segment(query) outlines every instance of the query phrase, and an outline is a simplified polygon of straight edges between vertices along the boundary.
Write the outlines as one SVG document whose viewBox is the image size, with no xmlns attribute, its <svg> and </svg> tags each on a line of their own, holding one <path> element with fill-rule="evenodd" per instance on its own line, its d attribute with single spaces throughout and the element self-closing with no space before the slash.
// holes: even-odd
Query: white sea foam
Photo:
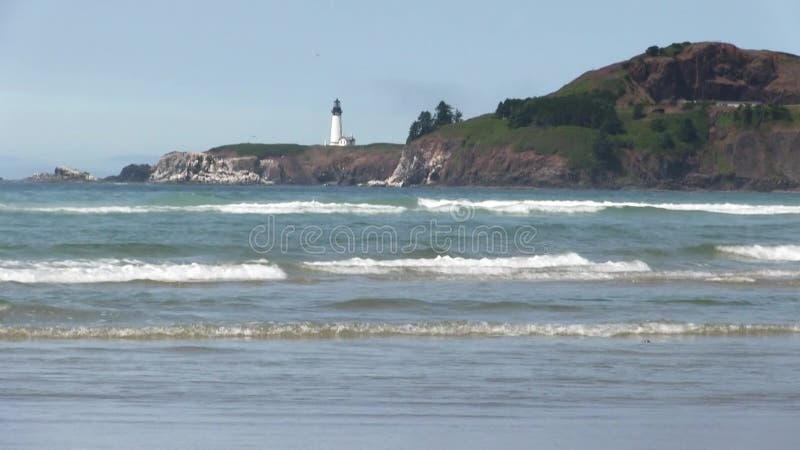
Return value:
<svg viewBox="0 0 800 450">
<path fill-rule="evenodd" d="M 716 247 L 717 251 L 728 254 L 757 260 L 772 261 L 800 261 L 800 245 L 784 245 L 766 246 L 758 245 L 724 246 L 721 245 Z"/>
<path fill-rule="evenodd" d="M 640 260 L 593 262 L 576 253 L 522 257 L 474 259 L 446 256 L 432 258 L 379 260 L 367 258 L 354 258 L 342 260 L 305 262 L 304 266 L 310 269 L 338 275 L 362 275 L 414 277 L 448 279 L 498 279 L 532 281 L 593 281 L 616 280 L 635 282 L 672 282 L 755 283 L 760 281 L 793 282 L 800 281 L 800 270 L 746 270 L 742 271 L 688 270 L 652 270 L 648 264 Z"/>
<path fill-rule="evenodd" d="M 406 208 L 399 206 L 364 203 L 339 203 L 312 201 L 292 201 L 288 202 L 217 204 L 178 206 L 141 205 L 125 206 L 54 206 L 50 207 L 20 206 L 0 206 L 0 211 L 40 213 L 82 214 L 136 214 L 180 212 L 199 213 L 246 214 L 351 214 L 362 215 L 402 213 Z"/>
<path fill-rule="evenodd" d="M 722 203 L 658 203 L 597 201 L 587 200 L 492 200 L 476 201 L 418 198 L 418 206 L 427 210 L 439 212 L 447 212 L 459 208 L 469 208 L 504 214 L 524 215 L 537 213 L 548 214 L 579 214 L 596 213 L 607 209 L 618 208 L 650 208 L 674 211 L 695 212 L 703 212 L 734 215 L 761 215 L 800 214 L 800 206 L 790 205 L 761 205 Z"/>
<path fill-rule="evenodd" d="M 609 279 L 614 274 L 633 272 L 646 272 L 651 270 L 643 261 L 617 262 L 613 261 L 601 262 L 593 262 L 575 253 L 563 254 L 474 259 L 448 256 L 438 256 L 433 258 L 378 260 L 366 258 L 356 258 L 334 261 L 317 261 L 303 263 L 309 268 L 335 274 L 352 274 L 381 275 L 397 273 L 405 273 L 422 275 L 464 277 L 471 276 L 494 278 L 525 279 Z"/>
<path fill-rule="evenodd" d="M 284 271 L 278 267 L 262 260 L 238 264 L 207 264 L 189 263 L 185 264 L 165 263 L 148 263 L 135 260 L 101 259 L 99 260 L 74 260 L 37 262 L 19 261 L 0 261 L 0 282 L 35 283 L 49 284 L 54 283 L 118 283 L 134 281 L 173 282 L 216 282 L 277 280 L 286 278 Z"/>
<path fill-rule="evenodd" d="M 0 340 L 37 339 L 120 339 L 143 340 L 196 339 L 255 339 L 268 340 L 291 339 L 333 339 L 391 337 L 426 337 L 449 338 L 490 337 L 590 337 L 601 338 L 693 336 L 734 336 L 789 335 L 800 333 L 800 324 L 744 324 L 710 323 L 704 324 L 664 322 L 608 323 L 585 324 L 575 323 L 521 323 L 453 322 L 381 323 L 347 322 L 322 323 L 314 322 L 296 322 L 280 323 L 270 322 L 227 325 L 198 324 L 136 327 L 56 327 L 0 326 Z"/>
</svg>

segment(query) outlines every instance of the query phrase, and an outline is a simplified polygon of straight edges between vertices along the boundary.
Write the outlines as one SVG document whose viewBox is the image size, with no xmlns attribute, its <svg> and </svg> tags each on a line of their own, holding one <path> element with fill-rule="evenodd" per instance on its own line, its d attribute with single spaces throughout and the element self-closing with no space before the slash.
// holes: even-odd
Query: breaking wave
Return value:
<svg viewBox="0 0 800 450">
<path fill-rule="evenodd" d="M 159 213 L 173 213 L 177 212 L 192 213 L 252 214 L 352 214 L 361 215 L 401 213 L 407 209 L 401 206 L 375 204 L 367 203 L 333 203 L 314 201 L 290 201 L 290 202 L 218 204 L 175 206 L 147 205 L 121 206 L 65 206 L 43 207 L 0 206 L 0 211 L 39 213 L 84 214 L 136 214 Z"/>
<path fill-rule="evenodd" d="M 491 258 L 474 259 L 446 256 L 431 258 L 380 260 L 365 258 L 352 258 L 348 260 L 307 262 L 303 264 L 309 268 L 335 274 L 382 275 L 401 273 L 440 276 L 473 276 L 495 278 L 524 279 L 604 279 L 615 273 L 636 272 L 645 272 L 650 271 L 649 265 L 641 261 L 621 262 L 608 261 L 599 263 L 591 261 L 575 253 L 566 253 L 557 255 L 541 255 L 525 257 Z"/>
<path fill-rule="evenodd" d="M 180 264 L 166 263 L 154 264 L 135 260 L 101 259 L 99 260 L 74 260 L 35 262 L 15 261 L 0 261 L 0 282 L 13 282 L 30 284 L 37 283 L 47 284 L 60 283 L 68 284 L 93 283 L 118 283 L 136 281 L 147 281 L 171 283 L 184 282 L 217 282 L 278 280 L 286 278 L 285 271 L 263 260 L 239 264 L 202 264 L 194 263 Z"/>
<path fill-rule="evenodd" d="M 635 282 L 670 282 L 755 283 L 760 281 L 783 282 L 800 282 L 800 270 L 773 270 L 767 269 L 735 271 L 697 270 L 652 270 L 648 264 L 640 260 L 593 262 L 576 253 L 565 253 L 556 255 L 542 255 L 525 257 L 492 258 L 474 259 L 446 256 L 438 256 L 433 258 L 379 260 L 367 258 L 353 258 L 344 260 L 304 262 L 303 266 L 309 269 L 340 275 L 394 276 L 415 278 L 512 280 L 527 281 L 602 281 L 615 280 Z"/>
<path fill-rule="evenodd" d="M 723 253 L 757 260 L 772 261 L 800 261 L 800 245 L 782 245 L 770 246 L 754 245 L 732 246 L 721 246 L 716 246 L 716 250 Z"/>
<path fill-rule="evenodd" d="M 800 324 L 743 324 L 711 323 L 707 324 L 658 322 L 578 324 L 540 323 L 528 323 L 454 322 L 387 323 L 338 322 L 332 323 L 304 322 L 279 323 L 275 322 L 227 325 L 198 324 L 136 327 L 58 327 L 0 326 L 0 340 L 45 339 L 173 340 L 228 339 L 284 340 L 295 339 L 333 339 L 391 337 L 477 338 L 484 337 L 594 337 L 598 338 L 708 336 L 759 336 L 800 334 Z"/>
<path fill-rule="evenodd" d="M 472 208 L 497 213 L 523 215 L 536 213 L 551 214 L 577 214 L 596 213 L 608 209 L 635 208 L 649 208 L 673 211 L 694 212 L 703 212 L 736 215 L 763 215 L 800 214 L 800 206 L 790 205 L 761 205 L 722 203 L 656 203 L 599 201 L 585 200 L 494 200 L 476 201 L 418 198 L 418 206 L 427 210 L 441 212 L 447 212 L 459 208 Z"/>
</svg>

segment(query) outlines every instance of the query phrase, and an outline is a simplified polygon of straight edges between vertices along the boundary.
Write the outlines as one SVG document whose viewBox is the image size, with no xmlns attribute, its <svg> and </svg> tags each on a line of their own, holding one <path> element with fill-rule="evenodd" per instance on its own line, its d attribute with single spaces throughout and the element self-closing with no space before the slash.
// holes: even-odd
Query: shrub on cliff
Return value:
<svg viewBox="0 0 800 450">
<path fill-rule="evenodd" d="M 733 119 L 735 123 L 741 127 L 750 127 L 757 128 L 765 123 L 777 121 L 783 121 L 792 122 L 792 115 L 790 110 L 784 106 L 780 105 L 763 105 L 759 104 L 754 106 L 748 104 L 743 106 L 739 106 L 733 113 Z"/>
<path fill-rule="evenodd" d="M 641 102 L 634 104 L 633 113 L 633 119 L 637 120 L 645 117 L 644 108 L 645 104 Z"/>
</svg>

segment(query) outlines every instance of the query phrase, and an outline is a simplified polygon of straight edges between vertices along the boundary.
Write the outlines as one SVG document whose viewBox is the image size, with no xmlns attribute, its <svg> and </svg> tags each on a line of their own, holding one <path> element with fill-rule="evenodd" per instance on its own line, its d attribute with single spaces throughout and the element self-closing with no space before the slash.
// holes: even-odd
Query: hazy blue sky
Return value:
<svg viewBox="0 0 800 450">
<path fill-rule="evenodd" d="M 800 1 L 766 1 L 568 1 L 495 0 L 491 1 L 259 1 L 74 1 L 0 0 L 0 177 L 16 178 L 64 164 L 108 175 L 130 162 L 155 162 L 160 154 L 174 150 L 205 150 L 216 145 L 248 141 L 322 143 L 328 132 L 331 100 L 342 98 L 344 131 L 355 134 L 359 143 L 404 141 L 409 126 L 421 109 L 431 109 L 441 98 L 461 109 L 467 117 L 492 111 L 501 99 L 547 94 L 587 70 L 630 57 L 653 44 L 666 45 L 675 41 L 725 40 L 744 48 L 766 48 L 800 54 Z"/>
</svg>

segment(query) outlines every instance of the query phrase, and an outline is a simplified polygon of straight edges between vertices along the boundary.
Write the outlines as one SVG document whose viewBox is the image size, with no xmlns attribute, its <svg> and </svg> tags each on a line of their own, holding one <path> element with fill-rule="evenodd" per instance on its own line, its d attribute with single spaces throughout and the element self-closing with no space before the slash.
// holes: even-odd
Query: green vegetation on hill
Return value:
<svg viewBox="0 0 800 450">
<path fill-rule="evenodd" d="M 667 114 L 659 113 L 644 114 L 645 105 L 624 109 L 615 107 L 611 94 L 600 92 L 589 95 L 547 97 L 519 100 L 511 99 L 501 103 L 495 115 L 485 115 L 442 128 L 436 132 L 444 138 L 460 139 L 462 148 L 483 149 L 506 147 L 518 152 L 534 151 L 540 154 L 557 154 L 564 157 L 574 170 L 605 170 L 617 173 L 622 172 L 621 155 L 624 148 L 639 152 L 682 157 L 695 151 L 707 143 L 709 126 L 707 104 Z"/>
<path fill-rule="evenodd" d="M 295 144 L 271 144 L 249 143 L 242 143 L 238 144 L 225 145 L 213 148 L 208 151 L 211 153 L 234 152 L 241 156 L 255 156 L 259 158 L 296 155 L 302 154 L 308 147 L 303 145 Z"/>
<path fill-rule="evenodd" d="M 629 77 L 626 69 L 620 63 L 602 70 L 587 72 L 554 93 L 550 96 L 568 96 L 582 94 L 588 94 L 596 92 L 607 92 L 618 98 L 626 92 L 629 81 Z"/>
<path fill-rule="evenodd" d="M 745 128 L 758 128 L 762 125 L 771 122 L 790 122 L 793 120 L 792 113 L 787 107 L 779 105 L 761 105 L 751 106 L 750 104 L 738 107 L 733 113 L 733 121 L 739 126 Z"/>
<path fill-rule="evenodd" d="M 588 94 L 579 94 L 554 97 L 536 97 L 524 99 L 507 99 L 499 104 L 495 112 L 496 118 L 507 119 L 509 128 L 516 128 L 534 125 L 541 127 L 547 127 L 567 125 L 597 129 L 610 134 L 619 134 L 623 132 L 622 123 L 617 115 L 615 107 L 615 97 L 607 91 L 596 91 Z"/>
<path fill-rule="evenodd" d="M 740 107 L 733 111 L 729 110 L 720 113 L 716 121 L 717 128 L 722 132 L 726 133 L 735 130 L 768 130 L 777 125 L 788 125 L 796 123 L 800 121 L 800 105 L 783 106 L 769 105 L 766 106 L 760 105 L 753 106 L 748 105 Z"/>
<path fill-rule="evenodd" d="M 506 120 L 496 118 L 494 115 L 483 115 L 457 124 L 444 127 L 437 131 L 440 136 L 450 139 L 460 139 L 462 148 L 476 150 L 506 147 L 516 152 L 535 151 L 541 154 L 557 154 L 563 156 L 574 168 L 590 168 L 597 165 L 597 161 L 593 153 L 593 144 L 601 133 L 600 131 L 585 127 L 574 126 L 538 127 L 533 126 L 516 128 L 509 128 Z"/>
<path fill-rule="evenodd" d="M 698 108 L 693 110 L 685 110 L 669 114 L 652 114 L 645 118 L 636 118 L 635 109 L 624 111 L 620 114 L 624 124 L 625 133 L 616 137 L 617 146 L 634 149 L 640 152 L 679 155 L 685 155 L 697 149 L 707 141 L 709 128 L 706 108 Z"/>
</svg>

